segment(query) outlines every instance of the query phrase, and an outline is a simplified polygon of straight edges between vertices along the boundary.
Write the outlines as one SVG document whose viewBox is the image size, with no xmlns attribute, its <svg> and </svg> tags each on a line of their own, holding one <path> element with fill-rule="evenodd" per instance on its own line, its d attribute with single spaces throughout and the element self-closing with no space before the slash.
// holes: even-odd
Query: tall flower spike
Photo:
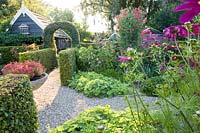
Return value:
<svg viewBox="0 0 200 133">
<path fill-rule="evenodd" d="M 181 0 L 186 4 L 183 4 L 179 6 L 178 6 L 175 8 L 175 12 L 179 11 L 186 10 L 186 12 L 182 14 L 179 20 L 182 24 L 183 23 L 187 22 L 191 20 L 197 15 L 200 13 L 200 0 Z"/>
</svg>

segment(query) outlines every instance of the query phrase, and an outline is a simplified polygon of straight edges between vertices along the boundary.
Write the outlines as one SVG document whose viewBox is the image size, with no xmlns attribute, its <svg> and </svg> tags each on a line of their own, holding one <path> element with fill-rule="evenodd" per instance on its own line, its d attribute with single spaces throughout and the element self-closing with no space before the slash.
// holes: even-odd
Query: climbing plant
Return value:
<svg viewBox="0 0 200 133">
<path fill-rule="evenodd" d="M 72 39 L 72 45 L 75 46 L 73 45 L 78 45 L 80 42 L 80 36 L 78 31 L 74 25 L 72 23 L 68 22 L 56 22 L 51 24 L 50 24 L 44 29 L 44 33 L 43 38 L 44 36 L 44 47 L 46 48 L 50 48 L 48 47 L 54 48 L 53 41 L 53 35 L 56 30 L 61 29 L 65 31 Z"/>
</svg>

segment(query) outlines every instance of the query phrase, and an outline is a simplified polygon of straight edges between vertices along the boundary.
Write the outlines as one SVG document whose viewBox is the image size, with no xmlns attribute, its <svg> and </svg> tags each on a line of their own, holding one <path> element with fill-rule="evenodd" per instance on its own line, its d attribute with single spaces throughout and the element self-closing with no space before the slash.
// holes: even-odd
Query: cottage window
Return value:
<svg viewBox="0 0 200 133">
<path fill-rule="evenodd" d="M 29 26 L 27 24 L 23 24 L 23 22 L 19 27 L 20 33 L 23 34 L 29 34 Z"/>
</svg>

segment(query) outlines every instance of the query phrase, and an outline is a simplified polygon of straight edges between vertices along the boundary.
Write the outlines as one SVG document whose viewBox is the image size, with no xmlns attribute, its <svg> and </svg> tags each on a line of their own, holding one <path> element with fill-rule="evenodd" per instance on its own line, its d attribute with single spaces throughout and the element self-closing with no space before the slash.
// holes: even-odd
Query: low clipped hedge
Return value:
<svg viewBox="0 0 200 133">
<path fill-rule="evenodd" d="M 93 46 L 95 47 L 101 44 L 95 43 L 89 43 L 81 42 L 80 45 L 80 47 L 86 47 Z"/>
<path fill-rule="evenodd" d="M 131 94 L 132 92 L 129 88 L 128 84 L 123 83 L 120 81 L 116 79 L 109 77 L 93 72 L 80 72 L 74 76 L 70 82 L 69 87 L 73 88 L 78 91 L 81 92 L 83 92 L 83 94 L 89 97 L 97 97 L 101 98 L 108 97 L 112 97 L 118 95 L 124 95 Z"/>
<path fill-rule="evenodd" d="M 6 76 L 1 76 L 0 79 L 0 132 L 3 133 L 36 133 L 38 128 L 37 116 L 37 112 L 35 103 L 33 99 L 33 95 L 31 85 L 30 87 L 30 82 L 27 76 L 23 75 L 8 75 Z"/>
<path fill-rule="evenodd" d="M 70 48 L 66 50 L 62 50 L 59 54 L 59 58 L 60 74 L 61 84 L 63 85 L 67 85 L 69 84 L 69 80 L 71 79 L 73 75 L 76 70 L 76 61 L 75 50 L 74 48 Z"/>
<path fill-rule="evenodd" d="M 8 46 L 4 47 L 0 47 L 0 51 L 2 58 L 0 64 L 0 65 L 5 64 L 7 64 L 11 62 L 18 61 L 19 59 L 19 52 L 23 52 L 26 51 L 25 47 L 19 46 Z"/>
<path fill-rule="evenodd" d="M 38 36 L 30 35 L 16 34 L 0 33 L 0 46 L 22 46 L 22 44 L 30 44 L 34 43 L 38 44 L 42 44 L 43 40 L 42 41 L 42 37 Z"/>
<path fill-rule="evenodd" d="M 27 61 L 25 60 L 35 61 L 39 61 L 42 65 L 46 67 L 47 71 L 48 72 L 52 71 L 55 67 L 57 67 L 56 51 L 54 49 L 48 48 L 46 49 L 45 49 L 34 51 L 29 51 L 21 53 L 19 53 L 19 61 L 22 62 Z"/>
<path fill-rule="evenodd" d="M 77 117 L 64 123 L 63 125 L 57 127 L 57 128 L 50 130 L 50 133 L 137 133 L 141 132 L 145 133 L 150 132 L 155 132 L 155 131 L 154 127 L 150 126 L 151 123 L 145 123 L 143 122 L 148 120 L 146 120 L 147 118 L 146 117 L 138 118 L 136 112 L 127 110 L 125 111 L 116 111 L 112 110 L 108 105 L 105 107 L 98 106 L 83 112 Z"/>
</svg>

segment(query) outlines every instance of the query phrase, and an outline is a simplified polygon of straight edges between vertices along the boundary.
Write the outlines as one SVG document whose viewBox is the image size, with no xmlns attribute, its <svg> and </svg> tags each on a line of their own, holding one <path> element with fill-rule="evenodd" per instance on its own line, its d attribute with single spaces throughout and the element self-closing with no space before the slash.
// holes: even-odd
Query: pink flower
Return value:
<svg viewBox="0 0 200 133">
<path fill-rule="evenodd" d="M 127 61 L 132 60 L 132 57 L 129 57 L 119 56 L 119 61 L 123 62 Z"/>
<path fill-rule="evenodd" d="M 181 0 L 186 3 L 179 6 L 178 5 L 175 9 L 176 13 L 178 11 L 186 10 L 186 11 L 185 13 L 181 15 L 180 19 L 179 19 L 181 23 L 183 23 L 187 22 L 191 20 L 197 15 L 200 13 L 200 1 L 198 0 Z"/>
<path fill-rule="evenodd" d="M 189 35 L 189 33 L 185 26 L 183 25 L 178 25 L 176 26 L 171 26 L 167 28 L 165 28 L 163 32 L 165 37 L 167 37 L 172 41 L 174 41 L 178 35 L 180 37 L 185 37 Z"/>
</svg>

